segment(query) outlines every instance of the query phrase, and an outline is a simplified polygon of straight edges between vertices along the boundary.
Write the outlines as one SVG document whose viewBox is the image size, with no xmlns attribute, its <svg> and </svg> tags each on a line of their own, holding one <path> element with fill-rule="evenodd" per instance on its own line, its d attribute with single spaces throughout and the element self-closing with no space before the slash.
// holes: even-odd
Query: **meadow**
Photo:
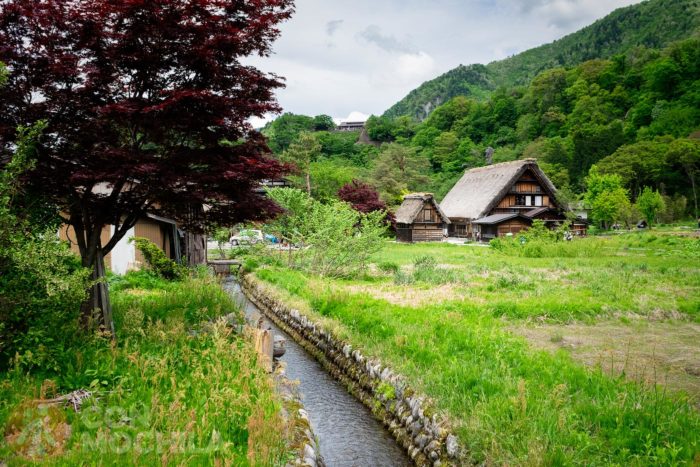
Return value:
<svg viewBox="0 0 700 467">
<path fill-rule="evenodd" d="M 111 285 L 117 337 L 116 343 L 99 335 L 88 338 L 80 348 L 69 350 L 62 360 L 63 366 L 59 372 L 29 375 L 17 369 L 2 375 L 0 382 L 0 426 L 4 426 L 0 458 L 12 465 L 40 462 L 55 465 L 145 465 L 168 464 L 209 465 L 220 462 L 229 465 L 271 465 L 284 463 L 287 458 L 287 426 L 281 415 L 281 404 L 269 378 L 257 364 L 256 355 L 249 342 L 234 333 L 229 321 L 242 322 L 242 317 L 236 305 L 213 278 L 202 272 L 181 281 L 166 281 L 144 271 L 112 278 Z M 72 391 L 78 388 L 86 389 L 93 395 L 83 401 L 79 411 L 60 405 L 46 406 L 40 402 Z M 226 314 L 228 321 L 217 319 Z"/>
<path fill-rule="evenodd" d="M 407 377 L 412 385 L 430 397 L 453 426 L 472 461 L 503 464 L 569 464 L 602 465 L 693 464 L 700 461 L 700 387 L 695 363 L 700 352 L 700 241 L 681 232 L 653 232 L 581 239 L 568 243 L 503 244 L 490 247 L 441 243 L 408 245 L 388 242 L 363 276 L 343 279 L 323 277 L 287 269 L 277 260 L 254 270 L 266 287 L 370 355 L 376 356 Z M 683 378 L 673 376 L 671 370 L 683 372 Z"/>
</svg>

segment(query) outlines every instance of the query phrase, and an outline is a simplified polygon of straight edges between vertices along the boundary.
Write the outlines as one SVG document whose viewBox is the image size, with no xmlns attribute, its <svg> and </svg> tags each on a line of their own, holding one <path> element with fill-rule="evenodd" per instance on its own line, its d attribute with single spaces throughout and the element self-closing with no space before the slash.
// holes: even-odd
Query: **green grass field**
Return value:
<svg viewBox="0 0 700 467">
<path fill-rule="evenodd" d="M 0 383 L 0 426 L 4 427 L 0 449 L 0 464 L 21 465 L 36 462 L 58 465 L 212 465 L 216 463 L 231 465 L 273 465 L 285 462 L 287 453 L 286 423 L 280 415 L 281 406 L 270 379 L 259 367 L 251 345 L 222 323 L 200 326 L 206 321 L 228 313 L 238 313 L 236 305 L 215 280 L 202 276 L 178 282 L 166 282 L 147 273 L 141 272 L 113 278 L 112 296 L 118 341 L 116 345 L 98 335 L 64 357 L 64 366 L 58 374 L 28 375 L 17 372 L 2 375 Z M 36 402 L 69 392 L 82 387 L 93 393 L 78 412 L 63 406 L 43 408 Z"/>
<path fill-rule="evenodd" d="M 691 359 L 700 354 L 700 239 L 648 232 L 605 238 L 587 238 L 569 243 L 530 245 L 528 250 L 444 244 L 387 244 L 364 277 L 348 280 L 317 277 L 273 265 L 257 269 L 254 273 L 278 294 L 371 355 L 375 355 L 406 376 L 414 387 L 431 397 L 448 418 L 474 461 L 499 464 L 576 465 L 609 465 L 692 464 L 700 462 L 700 413 L 697 409 L 698 393 L 692 393 L 693 386 L 664 378 L 665 366 L 649 366 L 644 377 L 624 371 L 645 354 L 654 354 L 655 359 Z M 566 346 L 573 341 L 571 333 L 583 326 L 593 335 L 611 333 L 614 346 L 622 347 L 623 366 L 590 362 Z M 686 347 L 680 356 L 678 346 L 667 346 L 677 354 L 663 355 L 641 345 L 624 353 L 625 342 L 615 342 L 614 332 L 628 331 L 624 338 L 634 340 L 638 331 L 651 328 L 659 339 L 673 342 L 683 331 Z M 547 327 L 542 335 L 526 331 Z M 550 346 L 537 344 L 544 339 Z M 688 377 L 697 380 L 689 369 Z"/>
</svg>

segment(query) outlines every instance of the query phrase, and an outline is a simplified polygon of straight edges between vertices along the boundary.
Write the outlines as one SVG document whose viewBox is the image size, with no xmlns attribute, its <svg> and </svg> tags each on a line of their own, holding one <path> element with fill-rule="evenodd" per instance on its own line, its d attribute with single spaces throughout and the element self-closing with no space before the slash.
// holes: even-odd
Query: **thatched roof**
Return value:
<svg viewBox="0 0 700 467">
<path fill-rule="evenodd" d="M 556 192 L 556 188 L 538 166 L 535 159 L 526 159 L 496 164 L 472 169 L 467 171 L 446 196 L 440 206 L 450 219 L 477 219 L 487 214 L 493 209 L 518 179 L 526 170 L 531 169 L 542 185 L 553 196 Z"/>
<path fill-rule="evenodd" d="M 432 193 L 413 193 L 408 195 L 405 195 L 402 203 L 395 213 L 395 219 L 397 223 L 405 224 L 409 224 L 413 223 L 417 215 L 421 212 L 426 201 L 431 203 L 442 219 L 442 222 L 449 224 L 450 223 L 449 219 L 441 209 L 435 200 Z"/>
</svg>

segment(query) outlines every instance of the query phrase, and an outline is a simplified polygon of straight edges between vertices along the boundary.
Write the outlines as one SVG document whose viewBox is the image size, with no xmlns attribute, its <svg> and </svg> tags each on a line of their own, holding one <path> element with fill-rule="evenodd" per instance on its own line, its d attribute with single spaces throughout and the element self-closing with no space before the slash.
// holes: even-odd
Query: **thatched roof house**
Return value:
<svg viewBox="0 0 700 467">
<path fill-rule="evenodd" d="M 412 242 L 421 241 L 442 241 L 446 233 L 446 226 L 451 222 L 441 209 L 431 193 L 414 193 L 405 196 L 401 205 L 395 213 L 397 236 L 398 241 Z"/>
<path fill-rule="evenodd" d="M 440 206 L 451 222 L 450 235 L 454 236 L 481 239 L 487 239 L 510 233 L 516 233 L 528 227 L 534 219 L 540 219 L 554 227 L 565 220 L 564 207 L 556 200 L 556 188 L 546 175 L 539 167 L 535 159 L 525 159 L 475 168 L 467 171 L 446 196 Z"/>
</svg>

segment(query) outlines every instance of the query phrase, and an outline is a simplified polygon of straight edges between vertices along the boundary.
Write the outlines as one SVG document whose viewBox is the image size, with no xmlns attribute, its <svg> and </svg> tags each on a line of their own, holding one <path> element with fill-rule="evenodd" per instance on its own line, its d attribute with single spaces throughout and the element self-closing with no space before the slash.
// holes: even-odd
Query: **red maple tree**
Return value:
<svg viewBox="0 0 700 467">
<path fill-rule="evenodd" d="M 363 182 L 354 179 L 352 182 L 346 184 L 338 190 L 338 195 L 341 200 L 347 202 L 356 210 L 363 213 L 367 213 L 382 210 L 387 211 L 386 222 L 394 226 L 394 217 L 387 210 L 386 203 L 380 199 L 379 193 L 371 186 Z"/>
<path fill-rule="evenodd" d="M 104 272 L 103 258 L 146 212 L 173 217 L 191 229 L 204 229 L 208 223 L 232 223 L 266 218 L 279 210 L 272 202 L 254 190 L 262 179 L 277 177 L 284 168 L 268 156 L 269 152 L 263 137 L 248 124 L 248 118 L 279 110 L 272 92 L 283 85 L 280 78 L 244 64 L 240 59 L 253 54 L 266 56 L 279 33 L 277 25 L 293 13 L 293 0 L 5 0 L 0 7 L 0 59 L 10 70 L 9 82 L 0 92 L 0 142 L 6 155 L 12 151 L 17 127 L 44 120 L 47 126 L 39 143 L 36 165 L 27 181 L 58 205 L 75 231 L 83 265 L 94 269 L 94 278 L 100 278 Z M 111 316 L 106 316 L 105 285 L 92 289 L 92 301 L 84 309 L 87 314 L 101 307 L 107 329 L 112 331 Z M 99 235 L 104 225 L 114 225 L 112 237 L 103 245 Z"/>
</svg>

